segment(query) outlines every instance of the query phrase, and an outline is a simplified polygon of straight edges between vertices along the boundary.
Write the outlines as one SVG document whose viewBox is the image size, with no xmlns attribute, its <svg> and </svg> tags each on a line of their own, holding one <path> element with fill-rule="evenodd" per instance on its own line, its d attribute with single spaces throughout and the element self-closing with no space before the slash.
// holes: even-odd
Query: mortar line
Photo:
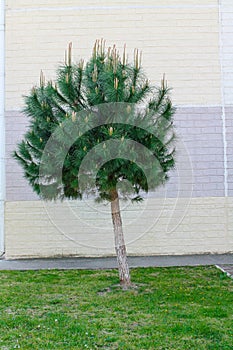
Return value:
<svg viewBox="0 0 233 350">
<path fill-rule="evenodd" d="M 95 11 L 102 10 L 122 10 L 153 9 L 207 9 L 216 8 L 219 6 L 214 4 L 210 5 L 172 5 L 168 6 L 164 5 L 137 5 L 109 6 L 67 6 L 59 7 L 42 7 L 20 8 L 9 8 L 8 7 L 7 12 L 24 12 L 45 11 L 76 11 L 97 10 Z"/>
</svg>

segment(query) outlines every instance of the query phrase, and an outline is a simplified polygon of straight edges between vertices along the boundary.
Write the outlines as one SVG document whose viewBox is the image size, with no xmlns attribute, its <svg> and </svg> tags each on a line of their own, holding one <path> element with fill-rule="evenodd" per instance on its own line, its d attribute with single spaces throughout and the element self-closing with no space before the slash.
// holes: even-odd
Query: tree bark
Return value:
<svg viewBox="0 0 233 350">
<path fill-rule="evenodd" d="M 118 267 L 120 282 L 121 285 L 126 287 L 131 285 L 130 273 L 128 264 L 127 259 L 126 249 L 123 232 L 122 226 L 122 222 L 121 218 L 119 200 L 118 193 L 116 189 L 115 189 L 111 191 L 111 209 L 112 219 L 114 231 L 115 245 L 115 249 L 117 257 Z"/>
</svg>

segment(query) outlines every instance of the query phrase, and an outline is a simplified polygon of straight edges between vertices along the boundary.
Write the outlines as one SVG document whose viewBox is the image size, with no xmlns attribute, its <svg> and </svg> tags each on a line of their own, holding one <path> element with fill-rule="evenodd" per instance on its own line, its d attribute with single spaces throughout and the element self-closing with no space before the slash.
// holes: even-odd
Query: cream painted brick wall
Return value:
<svg viewBox="0 0 233 350">
<path fill-rule="evenodd" d="M 155 198 L 150 198 L 138 206 L 127 203 L 122 203 L 122 214 L 128 253 L 132 255 L 143 254 L 147 255 L 154 254 L 181 254 L 204 253 L 224 253 L 233 251 L 233 198 L 214 198 L 194 198 L 190 200 L 186 198 L 174 199 L 159 200 Z M 113 234 L 109 206 L 98 205 L 89 200 L 85 202 L 68 202 L 61 204 L 55 204 L 40 202 L 6 202 L 6 250 L 8 259 L 28 257 L 65 256 L 97 256 L 114 254 Z"/>
<path fill-rule="evenodd" d="M 223 45 L 221 54 L 222 64 L 222 69 L 223 87 L 222 85 L 224 96 L 224 101 L 226 105 L 233 105 L 233 1 L 225 0 L 221 0 L 221 16 L 222 34 L 221 32 L 222 40 L 222 45 Z"/>
<path fill-rule="evenodd" d="M 58 64 L 63 60 L 65 47 L 71 40 L 74 44 L 75 61 L 82 57 L 88 58 L 95 40 L 102 37 L 107 40 L 107 45 L 117 44 L 120 50 L 126 44 L 131 58 L 135 46 L 143 51 L 143 65 L 147 74 L 153 82 L 158 83 L 165 71 L 170 85 L 174 88 L 173 95 L 174 102 L 178 104 L 220 104 L 221 97 L 220 88 L 219 43 L 218 27 L 218 11 L 217 0 L 207 1 L 185 0 L 165 1 L 161 5 L 161 1 L 116 1 L 110 2 L 85 1 L 85 7 L 81 1 L 58 2 L 55 6 L 53 1 L 15 1 L 6 1 L 7 6 L 6 15 L 6 109 L 11 111 L 22 107 L 22 95 L 26 94 L 32 86 L 38 82 L 39 73 L 42 68 L 48 79 L 53 78 Z M 65 8 L 60 11 L 61 6 Z M 83 6 L 82 10 L 77 8 Z"/>
<path fill-rule="evenodd" d="M 227 221 L 227 230 L 229 242 L 229 246 L 233 246 L 233 199 L 232 199 L 233 197 L 228 197 L 227 202 L 227 206 L 228 210 L 227 215 L 228 220 Z"/>
</svg>

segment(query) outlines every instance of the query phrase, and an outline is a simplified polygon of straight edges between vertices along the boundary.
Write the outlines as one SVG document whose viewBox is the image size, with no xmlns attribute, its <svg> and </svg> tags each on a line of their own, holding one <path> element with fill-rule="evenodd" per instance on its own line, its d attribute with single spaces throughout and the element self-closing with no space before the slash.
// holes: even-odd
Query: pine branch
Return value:
<svg viewBox="0 0 233 350">
<path fill-rule="evenodd" d="M 46 199 L 81 198 L 83 193 L 94 193 L 98 195 L 99 200 L 111 200 L 110 192 L 116 187 L 118 181 L 128 180 L 133 185 L 129 188 L 122 183 L 121 197 L 141 201 L 140 190 L 149 191 L 146 177 L 136 162 L 139 157 L 135 148 L 128 149 L 126 139 L 134 140 L 152 152 L 159 161 L 161 168 L 151 164 L 149 155 L 144 154 L 143 159 L 149 178 L 148 180 L 153 188 L 166 181 L 168 171 L 174 164 L 174 144 L 175 139 L 172 120 L 175 110 L 169 98 L 169 90 L 164 77 L 159 88 L 151 87 L 141 68 L 141 55 L 135 49 L 133 65 L 127 62 L 125 48 L 121 59 L 115 46 L 105 51 L 105 41 L 96 41 L 91 57 L 85 65 L 82 60 L 77 64 L 72 63 L 72 44 L 69 45 L 65 63 L 58 68 L 56 82 L 46 82 L 42 72 L 39 87 L 34 87 L 25 99 L 24 113 L 30 118 L 29 130 L 22 141 L 18 146 L 14 156 L 20 163 L 29 182 L 35 191 Z M 96 161 L 102 161 L 103 157 L 110 159 L 114 153 L 104 144 L 110 139 L 121 140 L 116 158 L 106 163 L 98 171 L 95 188 L 91 188 L 89 183 L 83 190 L 79 189 L 78 175 L 82 161 L 88 153 L 97 145 L 102 145 L 96 149 Z M 108 103 L 123 102 L 128 103 L 127 111 L 114 109 L 109 113 Z M 70 146 L 70 140 L 74 137 L 77 130 L 81 132 L 77 140 Z M 50 144 L 50 151 L 48 155 L 44 150 L 49 139 L 54 141 Z M 125 114 L 128 123 L 115 123 L 119 114 L 119 122 Z M 138 112 L 138 106 L 142 107 L 144 101 L 149 101 L 143 111 Z M 62 182 L 58 176 L 57 168 L 63 171 Z M 77 113 L 90 110 L 90 117 L 85 113 Z M 64 160 L 64 149 L 69 149 Z M 84 173 L 80 175 L 86 177 L 92 175 Z M 124 159 L 126 152 L 130 160 Z M 96 127 L 96 120 L 100 126 Z M 90 130 L 82 134 L 86 129 Z M 94 170 L 95 164 L 91 164 Z"/>
</svg>

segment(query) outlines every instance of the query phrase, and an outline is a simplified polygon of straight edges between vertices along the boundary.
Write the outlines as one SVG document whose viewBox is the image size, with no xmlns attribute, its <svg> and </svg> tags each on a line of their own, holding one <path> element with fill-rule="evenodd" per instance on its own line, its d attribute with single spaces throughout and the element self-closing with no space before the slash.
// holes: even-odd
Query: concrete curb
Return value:
<svg viewBox="0 0 233 350">
<path fill-rule="evenodd" d="M 216 269 L 217 268 L 223 272 L 224 274 L 225 272 L 227 276 L 233 279 L 233 264 L 231 265 L 220 265 L 222 266 L 216 265 Z"/>
<path fill-rule="evenodd" d="M 78 257 L 76 258 L 57 258 L 35 259 L 6 260 L 4 259 L 0 260 L 0 270 L 44 270 L 59 269 L 63 270 L 70 269 L 111 269 L 117 267 L 116 257 L 108 257 L 90 258 Z M 174 255 L 170 256 L 129 256 L 128 258 L 129 264 L 131 268 L 138 267 L 160 267 L 183 266 L 193 266 L 216 265 L 233 265 L 233 254 L 205 254 L 201 255 L 186 255 L 178 256 Z"/>
</svg>

